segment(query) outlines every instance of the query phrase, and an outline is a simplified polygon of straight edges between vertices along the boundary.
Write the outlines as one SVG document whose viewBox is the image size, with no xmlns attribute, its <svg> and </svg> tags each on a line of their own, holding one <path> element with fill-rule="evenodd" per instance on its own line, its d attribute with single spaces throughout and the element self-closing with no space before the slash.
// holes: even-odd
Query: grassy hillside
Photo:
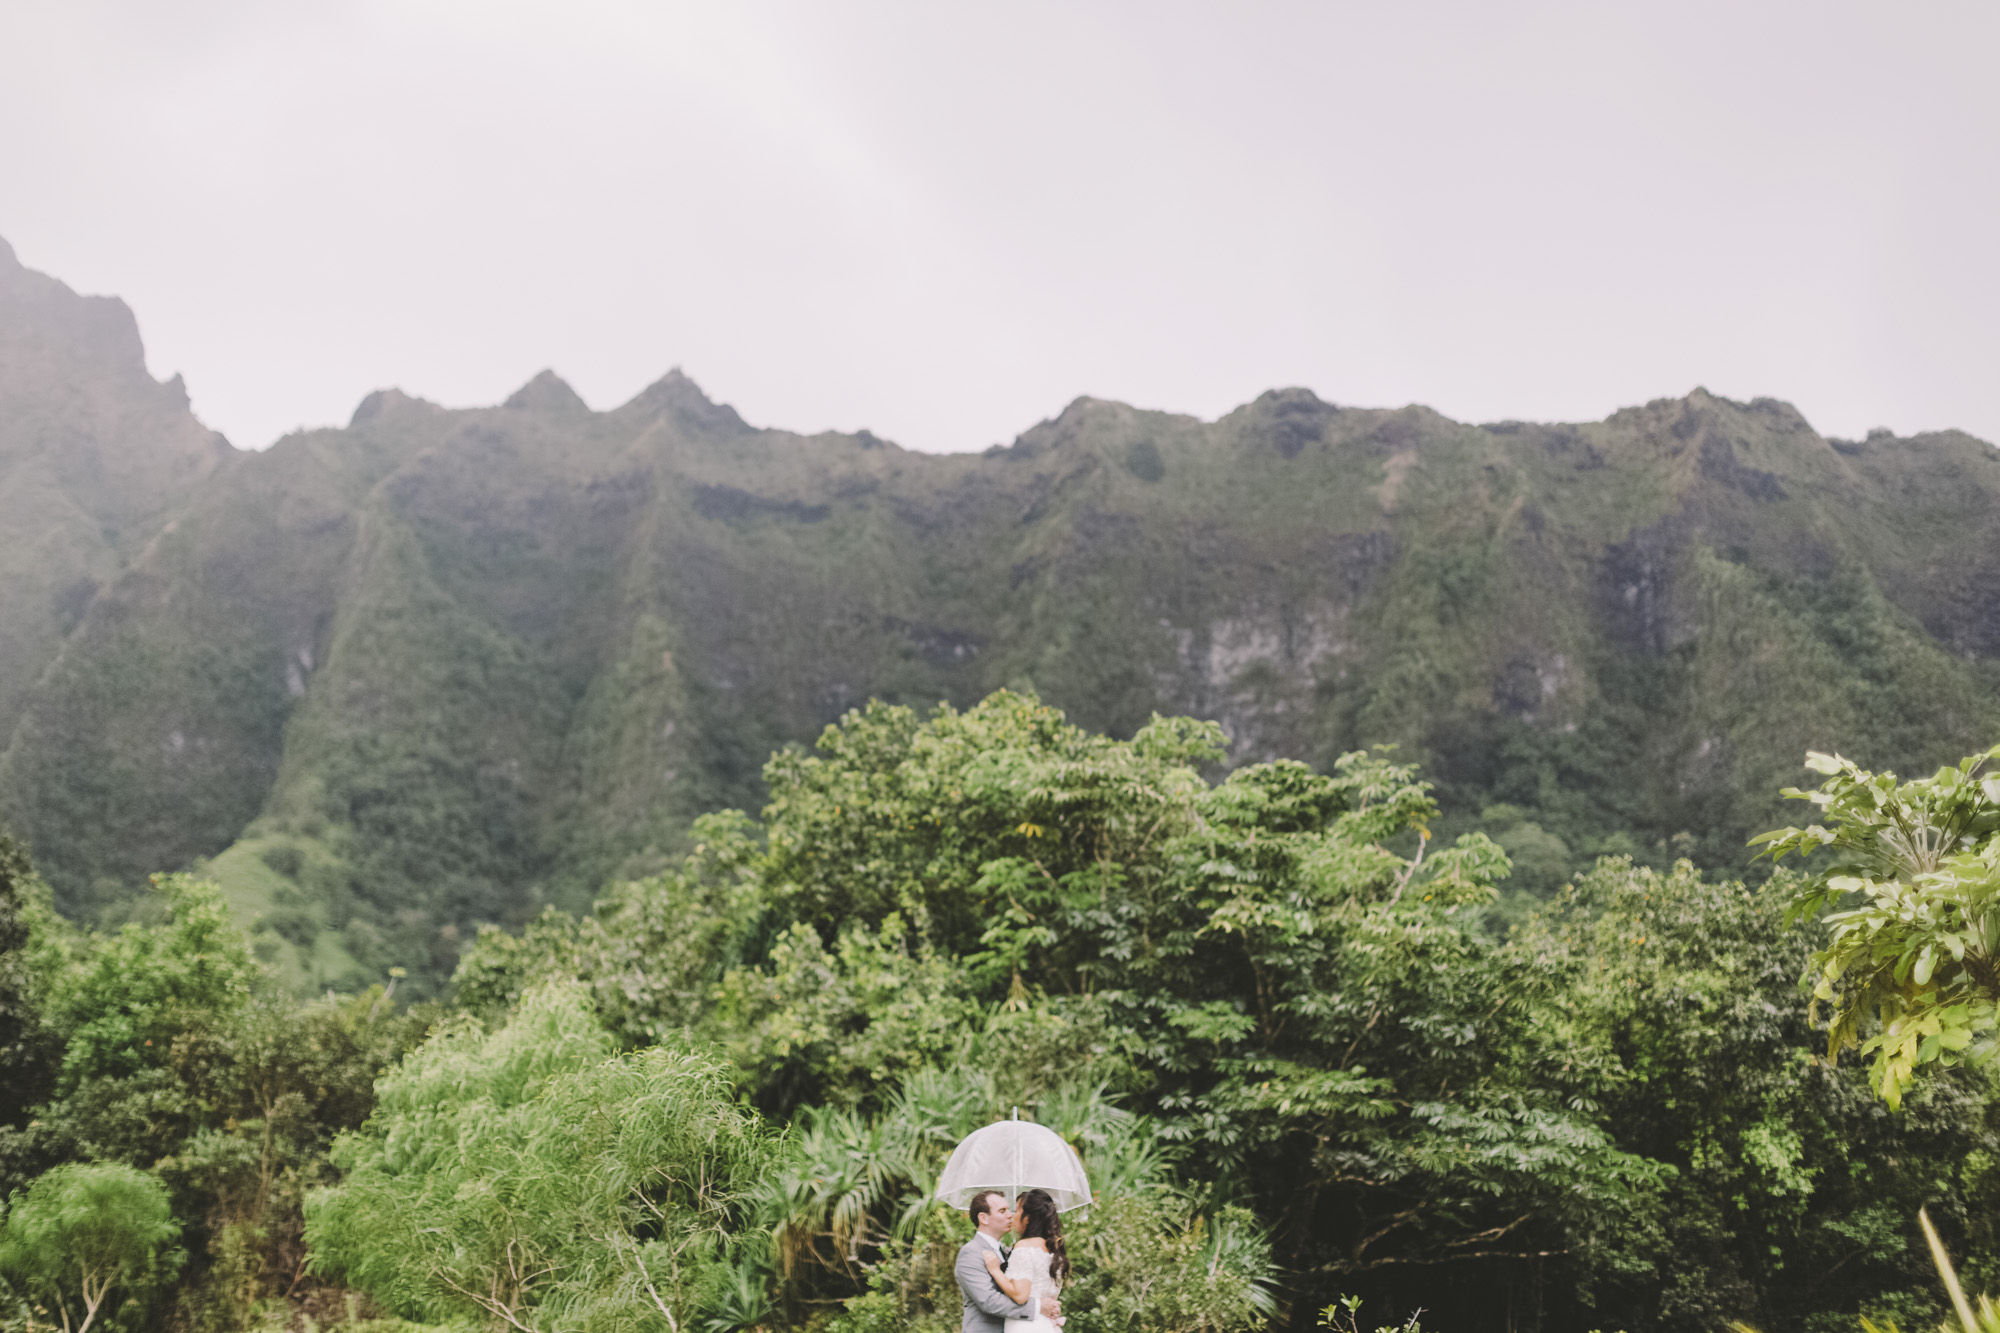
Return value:
<svg viewBox="0 0 2000 1333">
<path fill-rule="evenodd" d="M 984 456 L 917 455 L 872 437 L 756 430 L 674 372 L 619 409 L 597 414 L 546 373 L 498 408 L 450 412 L 392 391 L 370 396 L 347 429 L 305 433 L 203 470 L 142 549 L 123 557 L 58 528 L 6 527 L 0 562 L 26 588 L 92 575 L 33 649 L 0 661 L 0 700 L 20 700 L 0 769 L 0 820 L 23 833 L 70 911 L 115 914 L 147 871 L 211 858 L 240 911 L 264 922 L 262 949 L 309 985 L 338 984 L 406 966 L 417 985 L 446 973 L 473 924 L 585 903 L 605 880 L 662 865 L 694 813 L 761 803 L 761 762 L 867 699 L 967 705 L 1002 685 L 1030 686 L 1085 726 L 1128 734 L 1156 710 L 1220 719 L 1237 762 L 1288 755 L 1323 765 L 1345 749 L 1392 742 L 1438 777 L 1455 823 L 1483 822 L 1514 850 L 1524 883 L 1546 885 L 1607 848 L 1741 867 L 1743 835 L 1770 817 L 1805 748 L 1838 748 L 1876 766 L 1929 767 L 1998 733 L 2000 454 L 1963 434 L 1828 442 L 1781 402 L 1733 403 L 1699 391 L 1578 426 L 1460 424 L 1426 410 L 1341 409 L 1299 389 L 1275 391 L 1213 423 L 1086 399 Z M 189 435 L 134 429 L 121 448 L 185 471 Z M 47 469 L 51 448 L 29 442 L 10 467 Z"/>
</svg>

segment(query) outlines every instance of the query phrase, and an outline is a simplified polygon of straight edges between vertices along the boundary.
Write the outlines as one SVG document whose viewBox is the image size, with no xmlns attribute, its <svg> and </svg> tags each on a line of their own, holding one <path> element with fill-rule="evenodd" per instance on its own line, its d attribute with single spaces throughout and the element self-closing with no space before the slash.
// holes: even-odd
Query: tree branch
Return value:
<svg viewBox="0 0 2000 1333">
<path fill-rule="evenodd" d="M 1554 1257 L 1568 1254 L 1567 1249 L 1525 1252 L 1503 1251 L 1482 1251 L 1426 1258 L 1387 1257 L 1360 1264 L 1327 1264 L 1312 1271 L 1319 1273 L 1350 1273 L 1370 1270 L 1392 1265 L 1431 1266 L 1468 1260 L 1492 1258 L 1525 1260 L 1531 1258 Z"/>
<path fill-rule="evenodd" d="M 1421 829 L 1419 846 L 1416 855 L 1397 879 L 1395 889 L 1387 905 L 1393 907 L 1400 899 L 1411 878 L 1420 865 L 1431 836 L 1427 829 Z"/>
<path fill-rule="evenodd" d="M 1425 1205 L 1419 1204 L 1407 1210 L 1393 1215 L 1387 1223 L 1361 1239 L 1352 1249 L 1351 1254 L 1358 1263 L 1361 1254 L 1367 1247 L 1404 1225 L 1418 1215 Z"/>
<path fill-rule="evenodd" d="M 1530 1212 L 1522 1215 L 1510 1223 L 1466 1236 L 1456 1241 L 1448 1242 L 1448 1246 L 1453 1247 L 1474 1244 L 1486 1241 L 1496 1240 L 1519 1227 L 1534 1215 Z"/>
<path fill-rule="evenodd" d="M 642 1268 L 642 1282 L 655 1305 L 666 1319 L 671 1330 L 678 1333 L 678 1325 L 677 1321 L 659 1295 L 649 1277 L 645 1275 Z"/>
<path fill-rule="evenodd" d="M 86 1270 L 82 1278 L 81 1291 L 86 1310 L 85 1317 L 76 1333 L 87 1333 L 111 1285 L 112 1273 L 106 1273 L 98 1280 L 96 1296 L 91 1293 L 92 1275 Z"/>
<path fill-rule="evenodd" d="M 515 1317 L 511 1308 L 495 1297 L 481 1295 L 464 1287 L 440 1269 L 434 1268 L 433 1272 L 440 1281 L 469 1300 L 501 1318 L 523 1333 L 535 1333 L 535 1331 Z"/>
</svg>

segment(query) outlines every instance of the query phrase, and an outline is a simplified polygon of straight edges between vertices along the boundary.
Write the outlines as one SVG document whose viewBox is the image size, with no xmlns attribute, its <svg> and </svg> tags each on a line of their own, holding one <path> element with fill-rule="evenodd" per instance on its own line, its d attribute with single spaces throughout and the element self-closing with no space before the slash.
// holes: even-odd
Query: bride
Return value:
<svg viewBox="0 0 2000 1333">
<path fill-rule="evenodd" d="M 1017 1240 L 1003 1270 L 1001 1256 L 988 1249 L 983 1259 L 996 1284 L 1016 1303 L 1025 1303 L 1033 1313 L 1007 1319 L 1007 1333 L 1053 1333 L 1064 1321 L 1059 1317 L 1053 1320 L 1041 1313 L 1043 1299 L 1058 1296 L 1070 1273 L 1059 1217 L 1052 1195 L 1038 1188 L 1024 1194 L 1017 1204 Z"/>
</svg>

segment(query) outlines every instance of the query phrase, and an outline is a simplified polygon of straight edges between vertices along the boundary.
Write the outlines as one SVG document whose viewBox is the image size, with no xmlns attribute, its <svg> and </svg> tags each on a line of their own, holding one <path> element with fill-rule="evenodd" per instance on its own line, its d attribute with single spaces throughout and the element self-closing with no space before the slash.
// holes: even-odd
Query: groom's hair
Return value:
<svg viewBox="0 0 2000 1333">
<path fill-rule="evenodd" d="M 997 1197 L 1004 1197 L 1000 1191 L 988 1190 L 975 1195 L 970 1202 L 967 1210 L 968 1217 L 975 1229 L 979 1227 L 981 1217 L 993 1211 L 989 1201 Z"/>
</svg>

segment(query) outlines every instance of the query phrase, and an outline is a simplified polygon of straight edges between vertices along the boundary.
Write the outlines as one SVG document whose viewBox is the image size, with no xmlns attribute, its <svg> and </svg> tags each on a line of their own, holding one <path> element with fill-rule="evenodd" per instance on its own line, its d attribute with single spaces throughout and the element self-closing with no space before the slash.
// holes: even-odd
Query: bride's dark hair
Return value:
<svg viewBox="0 0 2000 1333">
<path fill-rule="evenodd" d="M 1018 1204 L 1018 1234 L 1021 1240 L 1042 1237 L 1050 1254 L 1050 1275 L 1057 1284 L 1065 1283 L 1070 1273 L 1058 1212 L 1052 1197 L 1046 1190 L 1032 1189 L 1022 1196 Z"/>
</svg>

